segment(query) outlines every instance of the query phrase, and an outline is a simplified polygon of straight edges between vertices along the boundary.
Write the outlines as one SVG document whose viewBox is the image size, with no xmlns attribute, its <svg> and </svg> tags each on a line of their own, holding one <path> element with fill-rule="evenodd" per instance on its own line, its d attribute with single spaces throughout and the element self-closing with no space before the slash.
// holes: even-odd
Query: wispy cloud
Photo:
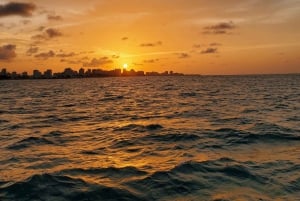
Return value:
<svg viewBox="0 0 300 201">
<path fill-rule="evenodd" d="M 149 60 L 145 60 L 142 62 L 147 63 L 154 63 L 159 61 L 159 59 L 147 59 Z"/>
<path fill-rule="evenodd" d="M 210 26 L 208 26 L 204 27 L 204 32 L 202 33 L 207 34 L 228 34 L 230 30 L 231 30 L 236 28 L 236 25 L 231 21 L 229 22 L 223 22 Z"/>
<path fill-rule="evenodd" d="M 158 42 L 150 43 L 143 43 L 139 45 L 142 47 L 150 47 L 161 46 L 162 44 L 162 42 L 160 41 L 156 41 Z"/>
<path fill-rule="evenodd" d="M 48 59 L 54 57 L 55 57 L 55 52 L 51 50 L 48 52 L 43 52 L 35 55 L 35 58 L 42 59 Z"/>
<path fill-rule="evenodd" d="M 39 49 L 38 47 L 30 47 L 26 52 L 26 54 L 30 56 L 37 53 Z"/>
<path fill-rule="evenodd" d="M 94 58 L 89 62 L 87 62 L 83 63 L 83 66 L 86 67 L 98 67 L 106 64 L 110 64 L 114 62 L 113 61 L 107 57 L 102 57 L 100 58 Z"/>
<path fill-rule="evenodd" d="M 59 15 L 55 15 L 49 14 L 48 16 L 47 14 L 47 19 L 51 21 L 60 21 L 64 19 Z"/>
<path fill-rule="evenodd" d="M 56 54 L 56 57 L 64 58 L 67 57 L 71 57 L 76 56 L 76 53 L 72 52 L 68 53 L 62 53 Z"/>
<path fill-rule="evenodd" d="M 58 37 L 63 36 L 62 32 L 57 29 L 53 28 L 49 28 L 45 30 L 42 34 L 38 34 L 33 36 L 32 39 L 39 40 L 48 40 L 53 38 L 57 38 Z M 41 30 L 43 30 L 42 28 Z"/>
<path fill-rule="evenodd" d="M 218 52 L 218 49 L 216 48 L 208 48 L 206 49 L 201 51 L 201 54 L 213 54 Z"/>
<path fill-rule="evenodd" d="M 191 56 L 189 54 L 185 53 L 181 53 L 177 54 L 178 56 L 178 58 L 183 59 L 188 58 Z"/>
</svg>

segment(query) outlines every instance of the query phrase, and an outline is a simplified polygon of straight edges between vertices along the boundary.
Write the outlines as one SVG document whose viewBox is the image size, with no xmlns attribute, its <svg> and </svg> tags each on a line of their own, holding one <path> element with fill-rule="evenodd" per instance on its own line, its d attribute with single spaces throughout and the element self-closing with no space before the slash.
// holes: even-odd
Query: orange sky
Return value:
<svg viewBox="0 0 300 201">
<path fill-rule="evenodd" d="M 126 63 L 135 70 L 156 71 L 162 72 L 168 70 L 185 73 L 210 74 L 248 74 L 271 73 L 300 73 L 300 0 L 229 0 L 215 1 L 193 0 L 88 0 L 52 0 L 18 1 L 0 0 L 0 68 L 6 68 L 10 71 L 27 71 L 31 73 L 33 69 L 61 71 L 68 66 L 78 71 L 79 67 L 109 69 L 120 68 Z"/>
</svg>

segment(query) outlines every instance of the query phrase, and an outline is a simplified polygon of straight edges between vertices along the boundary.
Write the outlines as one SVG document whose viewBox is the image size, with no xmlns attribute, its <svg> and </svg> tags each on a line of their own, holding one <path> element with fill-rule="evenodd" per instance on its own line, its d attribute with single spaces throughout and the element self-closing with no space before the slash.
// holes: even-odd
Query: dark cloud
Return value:
<svg viewBox="0 0 300 201">
<path fill-rule="evenodd" d="M 132 65 L 137 66 L 142 66 L 144 64 L 138 63 L 132 63 Z"/>
<path fill-rule="evenodd" d="M 206 30 L 202 33 L 209 34 L 228 34 L 230 30 L 234 29 L 236 28 L 235 24 L 231 21 L 229 22 L 222 22 L 218 24 L 210 26 L 205 27 L 204 30 Z"/>
<path fill-rule="evenodd" d="M 41 26 L 37 28 L 37 31 L 42 31 L 47 27 L 43 26 Z"/>
<path fill-rule="evenodd" d="M 222 44 L 221 43 L 217 43 L 213 42 L 215 43 L 211 43 L 208 45 L 213 46 L 222 46 Z"/>
<path fill-rule="evenodd" d="M 64 59 L 64 58 L 60 60 L 60 62 L 64 62 L 70 64 L 76 65 L 80 65 L 84 62 L 81 60 L 74 60 Z"/>
<path fill-rule="evenodd" d="M 30 24 L 32 22 L 29 20 L 22 20 L 21 23 L 25 25 Z"/>
<path fill-rule="evenodd" d="M 130 38 L 126 37 L 122 37 L 121 40 L 128 40 Z"/>
<path fill-rule="evenodd" d="M 46 59 L 51 58 L 55 56 L 55 52 L 51 50 L 48 52 L 46 52 L 35 55 L 36 58 L 41 59 Z"/>
<path fill-rule="evenodd" d="M 102 57 L 100 58 L 94 58 L 89 62 L 87 62 L 83 63 L 83 66 L 86 67 L 98 67 L 106 64 L 110 64 L 114 62 L 113 61 L 107 57 Z"/>
<path fill-rule="evenodd" d="M 49 14 L 47 17 L 48 20 L 53 21 L 60 21 L 64 19 L 60 16 L 58 15 L 53 15 Z"/>
<path fill-rule="evenodd" d="M 177 55 L 179 55 L 178 59 L 179 58 L 181 59 L 188 58 L 191 56 L 189 54 L 185 53 L 181 53 Z"/>
<path fill-rule="evenodd" d="M 61 32 L 58 30 L 53 28 L 49 28 L 45 30 L 42 34 L 38 34 L 32 37 L 32 39 L 39 40 L 48 40 L 53 38 L 57 38 L 58 37 L 63 36 L 62 32 Z M 43 31 L 45 29 L 42 27 L 39 28 Z"/>
<path fill-rule="evenodd" d="M 25 3 L 15 2 L 11 2 L 3 5 L 0 5 L 0 17 L 14 15 L 22 16 L 23 17 L 27 17 L 32 16 L 32 15 L 33 12 L 36 8 L 35 4 L 31 3 Z"/>
<path fill-rule="evenodd" d="M 218 52 L 218 49 L 216 48 L 208 48 L 206 49 L 202 51 L 201 50 L 201 54 L 213 54 Z"/>
<path fill-rule="evenodd" d="M 158 59 L 148 59 L 150 60 L 145 60 L 142 62 L 147 63 L 154 63 L 160 60 Z"/>
<path fill-rule="evenodd" d="M 162 45 L 162 42 L 160 41 L 158 41 L 154 43 L 143 43 L 139 45 L 142 47 L 153 47 Z"/>
<path fill-rule="evenodd" d="M 16 57 L 16 51 L 15 53 L 16 47 L 16 45 L 9 44 L 7 45 L 0 46 L 0 62 L 1 60 L 4 61 L 8 61 Z"/>
<path fill-rule="evenodd" d="M 60 58 L 71 57 L 76 56 L 76 53 L 72 52 L 68 53 L 64 53 L 56 54 L 56 57 L 62 57 Z"/>
<path fill-rule="evenodd" d="M 114 59 L 119 59 L 121 57 L 118 55 L 112 55 L 111 57 Z"/>
<path fill-rule="evenodd" d="M 194 44 L 193 47 L 196 48 L 200 48 L 204 45 L 198 44 Z"/>
<path fill-rule="evenodd" d="M 52 28 L 48 28 L 45 33 L 47 33 L 48 37 L 51 38 L 58 37 L 63 35 L 59 30 Z"/>
<path fill-rule="evenodd" d="M 26 54 L 30 56 L 37 53 L 39 49 L 38 47 L 31 47 L 27 50 Z"/>
</svg>

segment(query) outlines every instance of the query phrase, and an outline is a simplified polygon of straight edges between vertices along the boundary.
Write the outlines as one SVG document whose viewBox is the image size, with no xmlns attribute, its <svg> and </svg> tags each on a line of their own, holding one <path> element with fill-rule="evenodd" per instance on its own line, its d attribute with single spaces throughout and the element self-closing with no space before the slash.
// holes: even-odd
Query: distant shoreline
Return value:
<svg viewBox="0 0 300 201">
<path fill-rule="evenodd" d="M 53 73 L 51 69 L 49 69 L 44 72 L 43 73 L 38 70 L 33 70 L 33 75 L 29 75 L 26 71 L 20 74 L 16 72 L 15 71 L 11 73 L 9 72 L 4 68 L 3 68 L 0 73 L 0 80 L 18 80 L 23 79 L 21 80 L 30 79 L 71 79 L 92 78 L 115 77 L 131 77 L 154 76 L 183 76 L 184 74 L 171 71 L 166 71 L 161 73 L 152 71 L 153 72 L 136 71 L 132 69 L 131 70 L 121 69 L 108 70 L 96 69 L 90 69 L 86 70 L 82 68 L 81 67 L 78 71 L 71 69 L 73 68 L 66 68 L 63 72 Z"/>
<path fill-rule="evenodd" d="M 238 74 L 218 75 L 213 75 L 193 74 L 184 74 L 164 75 L 154 75 L 134 76 L 105 76 L 85 77 L 73 77 L 47 78 L 35 78 L 31 77 L 27 78 L 1 78 L 0 76 L 0 81 L 3 80 L 67 80 L 82 79 L 109 78 L 124 78 L 143 77 L 189 77 L 253 77 L 257 76 L 261 77 L 266 76 L 300 76 L 300 73 L 288 73 L 284 74 Z"/>
</svg>

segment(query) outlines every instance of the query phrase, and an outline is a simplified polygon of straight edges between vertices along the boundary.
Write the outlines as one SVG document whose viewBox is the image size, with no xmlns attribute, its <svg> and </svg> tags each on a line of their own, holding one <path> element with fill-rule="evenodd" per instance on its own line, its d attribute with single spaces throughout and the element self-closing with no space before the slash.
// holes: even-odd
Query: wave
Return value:
<svg viewBox="0 0 300 201">
<path fill-rule="evenodd" d="M 23 139 L 7 147 L 9 149 L 13 149 L 17 150 L 27 148 L 31 146 L 46 145 L 52 145 L 56 144 L 54 142 L 42 137 L 29 137 L 24 139 Z"/>
<path fill-rule="evenodd" d="M 255 196 L 260 195 L 272 197 L 277 197 L 284 196 L 288 194 L 292 196 L 298 193 L 300 182 L 300 177 L 293 178 L 284 185 L 282 185 L 282 177 L 280 172 L 273 172 L 274 168 L 280 168 L 288 174 L 292 174 L 298 171 L 299 167 L 295 164 L 287 161 L 282 161 L 266 163 L 244 162 L 237 161 L 230 158 L 220 158 L 220 159 L 201 162 L 193 161 L 189 161 L 179 164 L 173 168 L 165 171 L 157 171 L 150 174 L 147 172 L 132 166 L 127 167 L 87 168 L 79 168 L 65 169 L 55 173 L 36 175 L 19 182 L 12 182 L 0 181 L 0 200 L 6 201 L 13 200 L 102 200 L 170 200 L 178 198 L 188 200 L 191 196 L 192 200 L 232 200 L 225 198 L 212 199 L 224 186 L 234 189 L 247 188 L 256 193 L 253 197 L 245 191 L 242 195 L 237 195 L 236 198 L 241 198 L 246 195 L 251 200 L 257 200 Z M 85 176 L 92 177 L 97 177 L 106 181 L 110 180 L 113 185 L 106 185 L 84 181 Z"/>
<path fill-rule="evenodd" d="M 179 94 L 181 95 L 179 96 L 186 97 L 194 97 L 198 95 L 194 92 L 183 92 Z"/>
<path fill-rule="evenodd" d="M 270 143 L 274 142 L 291 141 L 300 141 L 300 136 L 293 134 L 286 133 L 280 132 L 260 131 L 259 133 L 255 133 L 247 131 L 237 130 L 229 128 L 222 128 L 210 132 L 207 135 L 211 138 L 216 138 L 226 142 L 226 146 L 231 145 L 246 144 L 257 143 L 261 142 L 262 143 Z"/>
<path fill-rule="evenodd" d="M 24 181 L 14 183 L 4 184 L 0 186 L 0 196 L 1 200 L 5 201 L 14 200 L 24 201 L 31 200 L 64 200 L 69 201 L 76 200 L 118 200 L 122 201 L 137 200 L 143 200 L 143 198 L 137 196 L 127 190 L 119 188 L 105 186 L 103 185 L 88 183 L 81 179 L 58 175 L 52 174 L 43 174 L 39 175 L 35 175 L 29 178 Z"/>
<path fill-rule="evenodd" d="M 201 162 L 189 161 L 179 165 L 168 171 L 162 171 L 156 172 L 144 178 L 131 181 L 126 183 L 129 187 L 133 188 L 137 191 L 146 193 L 149 200 L 164 200 L 171 195 L 174 197 L 181 197 L 187 195 L 205 195 L 204 192 L 213 194 L 215 190 L 225 185 L 238 187 L 243 186 L 247 186 L 254 189 L 258 186 L 263 186 L 267 185 L 269 180 L 264 176 L 250 170 L 247 165 L 242 163 L 238 164 L 238 162 L 228 158 L 222 158 L 217 160 Z"/>
<path fill-rule="evenodd" d="M 115 131 L 132 131 L 143 132 L 156 130 L 164 128 L 163 127 L 163 126 L 159 124 L 140 125 L 138 124 L 131 124 L 115 129 Z"/>
<path fill-rule="evenodd" d="M 121 95 L 117 95 L 119 96 L 108 96 L 104 98 L 100 99 L 100 101 L 105 101 L 103 102 L 111 101 L 115 101 L 124 99 L 125 97 Z"/>
<path fill-rule="evenodd" d="M 188 141 L 194 141 L 199 139 L 200 138 L 199 136 L 195 134 L 181 133 L 170 133 L 166 134 L 153 134 L 145 136 L 140 138 L 141 141 L 147 140 L 147 141 L 151 140 L 149 141 L 167 142 L 171 142 Z"/>
<path fill-rule="evenodd" d="M 65 133 L 61 131 L 57 130 L 55 131 L 51 131 L 48 133 L 43 135 L 43 137 L 60 137 L 64 135 Z"/>
<path fill-rule="evenodd" d="M 110 178 L 123 178 L 132 177 L 143 176 L 147 174 L 147 172 L 143 171 L 131 166 L 127 166 L 129 167 L 123 167 L 119 168 L 115 167 L 99 168 L 90 168 L 86 169 L 80 168 L 67 169 L 60 172 L 64 174 L 79 175 L 95 175 L 100 176 L 98 175 L 104 176 Z"/>
</svg>

